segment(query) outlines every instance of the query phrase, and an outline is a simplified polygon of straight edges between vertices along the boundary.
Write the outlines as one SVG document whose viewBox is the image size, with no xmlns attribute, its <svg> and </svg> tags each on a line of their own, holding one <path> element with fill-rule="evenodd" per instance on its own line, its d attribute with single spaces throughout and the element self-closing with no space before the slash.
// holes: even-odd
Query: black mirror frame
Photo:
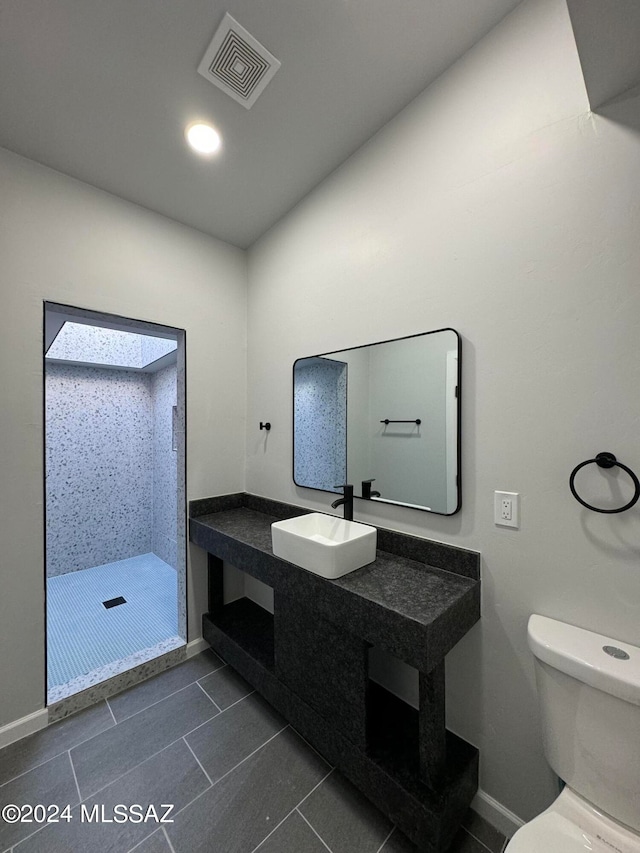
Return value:
<svg viewBox="0 0 640 853">
<path fill-rule="evenodd" d="M 455 509 L 451 512 L 445 513 L 411 504 L 404 504 L 400 501 L 388 502 L 383 501 L 375 502 L 377 506 L 402 506 L 424 512 L 445 517 L 450 517 L 458 513 L 462 507 L 462 479 L 461 475 L 462 459 L 461 425 L 462 409 L 461 405 L 462 369 L 462 337 L 458 331 L 450 327 L 445 327 L 429 331 L 350 347 L 327 352 L 301 357 L 294 361 L 292 369 L 292 399 L 291 406 L 292 428 L 291 465 L 293 483 L 296 487 L 310 489 L 331 494 L 339 494 L 332 491 L 298 483 L 295 479 L 295 410 L 294 406 L 295 388 L 295 370 L 298 362 L 312 358 L 325 358 L 341 353 L 372 346 L 420 337 L 443 332 L 453 332 L 457 338 L 458 356 L 458 362 L 456 384 L 456 412 L 457 418 L 456 441 L 456 449 L 457 469 L 456 473 L 457 501 Z M 366 500 L 357 495 L 353 496 L 359 500 Z"/>
</svg>

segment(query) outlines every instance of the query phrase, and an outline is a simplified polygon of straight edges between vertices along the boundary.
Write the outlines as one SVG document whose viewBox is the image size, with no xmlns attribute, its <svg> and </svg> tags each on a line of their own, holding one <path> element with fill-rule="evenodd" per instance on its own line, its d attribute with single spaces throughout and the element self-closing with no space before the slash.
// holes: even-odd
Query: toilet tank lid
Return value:
<svg viewBox="0 0 640 853">
<path fill-rule="evenodd" d="M 534 614 L 530 617 L 528 625 L 528 644 L 535 657 L 552 667 L 575 678 L 584 683 L 636 705 L 640 705 L 640 649 L 627 643 L 546 617 Z M 604 646 L 625 653 L 628 657 L 616 657 L 604 651 Z"/>
</svg>

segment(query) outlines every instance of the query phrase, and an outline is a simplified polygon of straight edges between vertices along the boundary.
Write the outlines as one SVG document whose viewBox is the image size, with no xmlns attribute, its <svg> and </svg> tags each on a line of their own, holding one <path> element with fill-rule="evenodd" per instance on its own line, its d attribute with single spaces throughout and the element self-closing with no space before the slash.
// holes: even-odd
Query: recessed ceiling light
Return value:
<svg viewBox="0 0 640 853">
<path fill-rule="evenodd" d="M 207 155 L 215 153 L 220 148 L 221 142 L 221 138 L 218 132 L 212 126 L 202 123 L 193 123 L 186 128 L 185 135 L 187 140 L 191 147 L 198 153 Z"/>
</svg>

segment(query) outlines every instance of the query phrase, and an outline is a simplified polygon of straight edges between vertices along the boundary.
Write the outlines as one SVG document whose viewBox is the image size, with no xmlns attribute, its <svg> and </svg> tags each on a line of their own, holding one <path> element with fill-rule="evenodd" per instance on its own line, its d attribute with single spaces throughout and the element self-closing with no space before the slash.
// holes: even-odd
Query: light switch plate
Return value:
<svg viewBox="0 0 640 853">
<path fill-rule="evenodd" d="M 506 527 L 519 528 L 519 493 L 502 491 L 494 491 L 494 524 Z"/>
</svg>

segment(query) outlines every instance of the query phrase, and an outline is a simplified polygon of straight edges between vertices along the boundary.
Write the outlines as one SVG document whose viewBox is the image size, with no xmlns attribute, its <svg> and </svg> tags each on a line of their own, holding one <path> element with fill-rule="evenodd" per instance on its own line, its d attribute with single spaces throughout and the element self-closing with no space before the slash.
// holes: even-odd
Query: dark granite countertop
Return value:
<svg viewBox="0 0 640 853">
<path fill-rule="evenodd" d="M 394 547 L 395 553 L 379 549 L 373 563 L 335 580 L 325 579 L 274 556 L 271 541 L 271 523 L 309 510 L 247 495 L 233 495 L 191 503 L 190 539 L 195 544 L 268 584 L 276 592 L 292 596 L 321 615 L 425 671 L 430 671 L 480 617 L 479 554 L 439 543 L 378 529 L 378 545 Z"/>
</svg>

